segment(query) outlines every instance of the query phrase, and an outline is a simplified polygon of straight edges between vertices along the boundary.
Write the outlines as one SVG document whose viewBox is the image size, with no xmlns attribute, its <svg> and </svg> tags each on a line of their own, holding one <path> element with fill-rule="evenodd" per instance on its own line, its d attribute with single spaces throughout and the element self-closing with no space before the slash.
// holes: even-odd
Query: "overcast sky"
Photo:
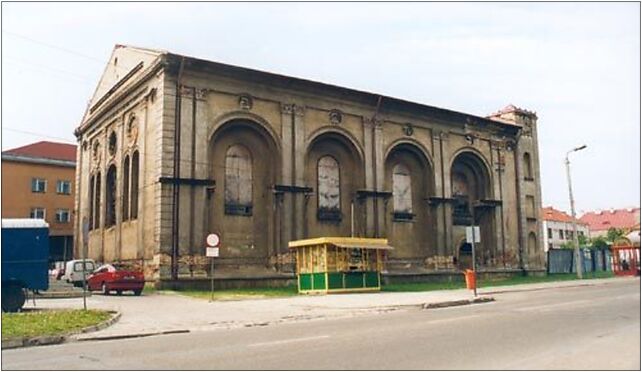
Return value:
<svg viewBox="0 0 642 372">
<path fill-rule="evenodd" d="M 544 205 L 570 211 L 563 160 L 566 151 L 585 143 L 588 149 L 572 155 L 572 174 L 578 211 L 640 205 L 640 7 L 639 3 L 402 3 L 341 4 L 337 3 L 294 4 L 290 3 L 247 4 L 179 3 L 4 3 L 2 10 L 2 150 L 41 140 L 75 141 L 73 134 L 113 47 L 116 43 L 163 49 L 182 54 L 359 89 L 482 116 L 495 111 L 511 103 L 538 113 L 541 179 Z"/>
</svg>

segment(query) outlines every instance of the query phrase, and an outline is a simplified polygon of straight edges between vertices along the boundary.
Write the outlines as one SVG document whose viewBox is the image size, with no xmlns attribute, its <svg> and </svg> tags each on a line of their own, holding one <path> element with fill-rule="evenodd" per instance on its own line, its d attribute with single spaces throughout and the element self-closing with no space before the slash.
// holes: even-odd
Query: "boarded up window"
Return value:
<svg viewBox="0 0 642 372">
<path fill-rule="evenodd" d="M 93 200 L 94 206 L 93 221 L 93 228 L 100 228 L 100 218 L 101 214 L 100 210 L 101 196 L 101 189 L 102 191 L 101 180 L 102 180 L 100 171 L 95 176 L 95 182 Z"/>
<path fill-rule="evenodd" d="M 400 163 L 393 166 L 392 179 L 394 214 L 395 219 L 412 219 L 412 199 L 411 178 L 409 168 L 403 164 Z"/>
<path fill-rule="evenodd" d="M 89 208 L 89 217 L 88 226 L 90 230 L 94 228 L 94 196 L 95 192 L 94 188 L 95 180 L 95 176 L 92 175 L 90 178 L 89 187 L 89 202 L 88 200 Z"/>
<path fill-rule="evenodd" d="M 227 150 L 225 161 L 225 213 L 237 215 L 252 215 L 252 160 L 251 155 L 248 149 L 241 145 L 233 145 Z"/>
<path fill-rule="evenodd" d="M 131 196 L 130 201 L 131 205 L 130 210 L 132 220 L 137 218 L 138 210 L 138 204 L 139 182 L 139 152 L 135 151 L 132 156 L 131 163 Z"/>
<path fill-rule="evenodd" d="M 322 156 L 318 162 L 318 207 L 319 211 L 318 216 L 321 219 L 340 219 L 340 171 L 338 162 L 332 156 Z"/>
<path fill-rule="evenodd" d="M 454 200 L 453 209 L 453 223 L 456 225 L 470 225 L 472 222 L 472 216 L 470 208 L 470 188 L 467 176 L 459 171 L 452 174 L 452 195 Z"/>
<path fill-rule="evenodd" d="M 130 160 L 128 156 L 126 156 L 123 165 L 123 185 L 122 190 L 123 194 L 122 203 L 122 220 L 124 221 L 129 219 L 129 192 L 130 186 L 129 184 Z"/>
<path fill-rule="evenodd" d="M 106 180 L 106 201 L 105 205 L 106 209 L 105 218 L 105 227 L 113 226 L 116 222 L 116 179 L 117 175 L 116 172 L 116 168 L 113 164 L 108 170 Z"/>
</svg>

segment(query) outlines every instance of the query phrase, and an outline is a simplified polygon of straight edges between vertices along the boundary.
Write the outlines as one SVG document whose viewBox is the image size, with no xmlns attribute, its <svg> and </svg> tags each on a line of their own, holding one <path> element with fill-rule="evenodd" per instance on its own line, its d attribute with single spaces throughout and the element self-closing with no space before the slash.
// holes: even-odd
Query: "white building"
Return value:
<svg viewBox="0 0 642 372">
<path fill-rule="evenodd" d="M 555 209 L 551 207 L 544 207 L 541 211 L 541 217 L 542 221 L 545 251 L 552 249 L 560 249 L 564 243 L 573 242 L 573 230 L 572 217 L 564 212 Z M 588 237 L 589 233 L 588 225 L 576 219 L 578 235 L 583 235 Z"/>
</svg>

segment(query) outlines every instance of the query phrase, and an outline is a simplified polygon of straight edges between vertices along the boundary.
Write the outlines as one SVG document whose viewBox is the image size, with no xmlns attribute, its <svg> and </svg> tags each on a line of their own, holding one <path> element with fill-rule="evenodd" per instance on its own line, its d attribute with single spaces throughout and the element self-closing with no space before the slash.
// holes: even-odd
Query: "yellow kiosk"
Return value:
<svg viewBox="0 0 642 372">
<path fill-rule="evenodd" d="M 380 291 L 380 273 L 383 268 L 384 252 L 393 248 L 388 245 L 387 239 L 332 237 L 322 237 L 289 242 L 289 248 L 295 250 L 299 293 L 333 293 L 359 291 Z"/>
</svg>

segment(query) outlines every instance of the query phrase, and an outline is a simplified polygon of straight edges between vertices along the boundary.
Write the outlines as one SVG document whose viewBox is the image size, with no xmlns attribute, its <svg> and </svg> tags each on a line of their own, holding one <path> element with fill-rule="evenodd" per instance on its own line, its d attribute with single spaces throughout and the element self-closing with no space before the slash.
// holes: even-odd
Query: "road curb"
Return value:
<svg viewBox="0 0 642 372">
<path fill-rule="evenodd" d="M 103 341 L 124 339 L 137 338 L 147 337 L 151 336 L 173 334 L 190 333 L 190 330 L 186 329 L 180 329 L 176 330 L 172 330 L 153 332 L 143 333 L 125 334 L 119 335 L 105 336 L 91 337 L 79 339 L 75 340 L 79 342 L 90 341 Z"/>
<path fill-rule="evenodd" d="M 59 344 L 64 343 L 70 340 L 75 336 L 86 333 L 98 331 L 106 328 L 112 325 L 119 320 L 122 314 L 119 312 L 113 311 L 109 311 L 113 316 L 109 319 L 104 321 L 96 325 L 86 327 L 79 330 L 66 333 L 61 335 L 43 336 L 28 338 L 21 338 L 17 339 L 3 340 L 1 348 L 2 350 L 20 348 L 24 347 L 39 346 Z"/>
<path fill-rule="evenodd" d="M 480 297 L 470 300 L 460 300 L 450 301 L 431 303 L 426 303 L 422 305 L 422 309 L 431 309 L 451 307 L 457 306 L 461 306 L 474 304 L 483 303 L 495 301 L 494 297 Z"/>
</svg>

